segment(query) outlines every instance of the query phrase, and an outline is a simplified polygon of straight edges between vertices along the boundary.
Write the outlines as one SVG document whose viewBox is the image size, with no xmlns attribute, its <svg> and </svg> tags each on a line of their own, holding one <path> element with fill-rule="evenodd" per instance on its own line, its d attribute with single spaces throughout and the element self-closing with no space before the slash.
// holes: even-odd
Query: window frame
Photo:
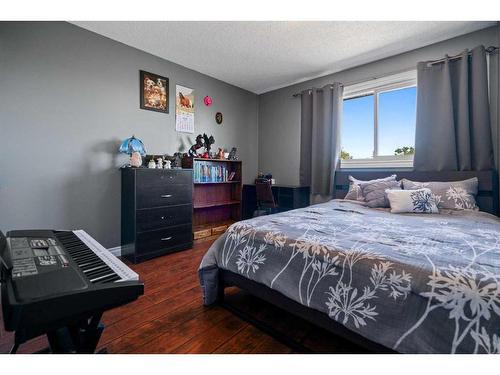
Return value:
<svg viewBox="0 0 500 375">
<path fill-rule="evenodd" d="M 413 167 L 413 155 L 378 155 L 378 143 L 379 139 L 378 128 L 379 119 L 378 110 L 379 94 L 387 92 L 412 87 L 417 87 L 417 70 L 408 71 L 376 79 L 372 79 L 344 87 L 343 100 L 347 100 L 370 95 L 373 95 L 374 115 L 374 121 L 373 158 L 361 158 L 344 160 L 340 159 L 340 168 L 386 168 L 409 168 Z"/>
</svg>

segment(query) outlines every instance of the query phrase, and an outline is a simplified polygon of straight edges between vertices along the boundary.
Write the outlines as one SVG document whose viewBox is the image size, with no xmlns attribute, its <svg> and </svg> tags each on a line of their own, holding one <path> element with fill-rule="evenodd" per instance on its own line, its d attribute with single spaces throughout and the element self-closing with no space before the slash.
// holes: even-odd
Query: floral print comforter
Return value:
<svg viewBox="0 0 500 375">
<path fill-rule="evenodd" d="M 206 305 L 217 300 L 217 271 L 221 268 L 237 273 L 263 284 L 304 305 L 322 312 L 351 330 L 375 342 L 403 353 L 500 353 L 500 220 L 490 215 L 469 211 L 453 211 L 448 214 L 394 214 L 381 210 L 371 209 L 353 202 L 334 200 L 326 203 L 273 215 L 263 216 L 235 223 L 209 249 L 202 262 L 199 273 Z"/>
</svg>

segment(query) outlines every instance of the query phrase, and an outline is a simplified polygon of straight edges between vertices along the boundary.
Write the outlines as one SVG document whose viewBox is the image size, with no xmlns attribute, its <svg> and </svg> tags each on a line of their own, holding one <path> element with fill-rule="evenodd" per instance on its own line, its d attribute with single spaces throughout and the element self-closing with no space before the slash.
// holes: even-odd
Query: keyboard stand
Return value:
<svg viewBox="0 0 500 375">
<path fill-rule="evenodd" d="M 35 353 L 37 354 L 47 353 L 58 354 L 92 354 L 96 353 L 98 343 L 104 329 L 104 325 L 100 321 L 103 313 L 99 313 L 89 318 L 84 320 L 79 323 L 58 329 L 47 333 L 47 338 L 50 346 Z M 11 349 L 10 354 L 15 354 L 21 343 L 16 342 Z M 106 349 L 104 348 L 97 353 L 107 353 Z"/>
</svg>

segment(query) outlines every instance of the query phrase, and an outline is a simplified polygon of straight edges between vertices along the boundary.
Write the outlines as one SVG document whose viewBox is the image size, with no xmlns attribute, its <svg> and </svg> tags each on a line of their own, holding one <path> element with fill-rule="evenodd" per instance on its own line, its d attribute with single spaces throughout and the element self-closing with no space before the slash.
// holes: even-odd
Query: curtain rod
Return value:
<svg viewBox="0 0 500 375">
<path fill-rule="evenodd" d="M 410 68 L 407 68 L 397 71 L 381 76 L 368 78 L 360 80 L 352 81 L 345 83 L 341 83 L 342 86 L 348 86 L 364 82 L 381 78 L 391 75 L 406 72 L 413 70 Z M 494 46 L 490 46 L 485 49 L 487 54 L 492 54 L 498 51 L 499 47 Z M 441 59 L 428 61 L 431 65 L 440 63 L 445 61 L 447 58 L 443 58 Z M 460 58 L 461 54 L 448 57 L 449 60 Z M 299 97 L 303 94 L 300 92 L 292 95 L 292 97 Z M 317 89 L 317 91 L 322 91 L 322 89 Z M 470 56 L 471 51 L 467 52 Z M 308 89 L 311 90 L 313 89 Z"/>
</svg>

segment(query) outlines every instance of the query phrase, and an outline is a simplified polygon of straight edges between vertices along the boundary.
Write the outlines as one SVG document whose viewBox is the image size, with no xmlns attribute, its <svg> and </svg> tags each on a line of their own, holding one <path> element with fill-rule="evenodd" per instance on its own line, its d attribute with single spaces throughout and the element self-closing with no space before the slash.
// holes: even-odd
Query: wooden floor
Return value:
<svg viewBox="0 0 500 375">
<path fill-rule="evenodd" d="M 293 353 L 292 349 L 269 336 L 234 315 L 220 306 L 203 307 L 197 272 L 200 262 L 211 242 L 203 242 L 195 245 L 193 249 L 157 258 L 131 267 L 138 273 L 145 284 L 145 294 L 136 301 L 125 306 L 104 313 L 103 321 L 106 327 L 99 344 L 100 349 L 106 346 L 108 353 Z M 228 292 L 228 300 L 262 320 L 272 324 L 276 329 L 282 331 L 312 351 L 324 353 L 361 353 L 361 349 L 341 339 L 314 327 L 308 323 L 261 301 L 235 288 Z M 38 337 L 22 345 L 19 349 L 18 353 L 31 353 L 48 346 L 45 337 Z M 3 322 L 0 328 L 0 353 L 7 353 L 14 342 L 12 333 L 3 331 Z"/>
</svg>

